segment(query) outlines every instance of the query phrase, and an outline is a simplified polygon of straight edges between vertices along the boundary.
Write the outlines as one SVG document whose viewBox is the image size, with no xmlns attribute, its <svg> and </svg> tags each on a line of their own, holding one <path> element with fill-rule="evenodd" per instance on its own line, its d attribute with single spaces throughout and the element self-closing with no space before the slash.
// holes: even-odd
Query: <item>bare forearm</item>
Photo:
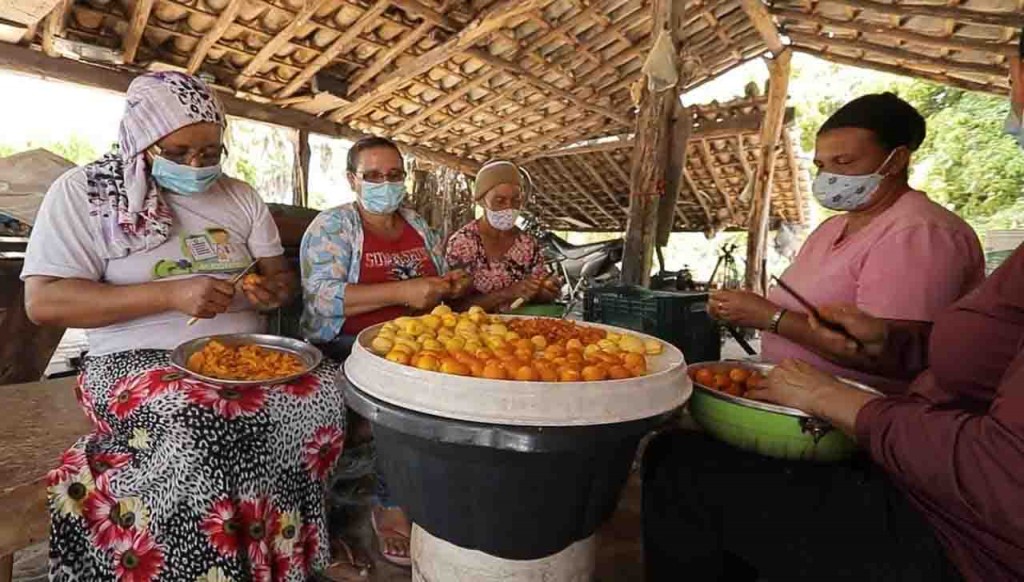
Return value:
<svg viewBox="0 0 1024 582">
<path fill-rule="evenodd" d="M 856 436 L 855 430 L 857 416 L 863 406 L 880 396 L 856 389 L 835 381 L 834 385 L 830 385 L 827 389 L 822 390 L 813 400 L 807 411 L 817 417 L 824 419 L 844 433 L 852 437 Z"/>
<path fill-rule="evenodd" d="M 404 294 L 405 282 L 399 281 L 376 284 L 350 284 L 345 287 L 344 304 L 345 317 L 371 312 L 386 307 L 397 305 L 406 305 L 407 301 Z"/>
<path fill-rule="evenodd" d="M 133 285 L 114 285 L 79 279 L 62 279 L 45 282 L 34 281 L 30 278 L 27 282 L 26 309 L 30 318 L 39 325 L 81 328 L 85 329 L 102 327 L 172 310 L 166 282 L 156 282 Z"/>
</svg>

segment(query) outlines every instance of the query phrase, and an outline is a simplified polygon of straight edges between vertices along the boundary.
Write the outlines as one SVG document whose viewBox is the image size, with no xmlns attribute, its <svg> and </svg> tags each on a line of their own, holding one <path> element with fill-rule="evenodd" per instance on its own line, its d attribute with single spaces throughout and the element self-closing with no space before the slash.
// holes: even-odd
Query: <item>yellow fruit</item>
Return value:
<svg viewBox="0 0 1024 582">
<path fill-rule="evenodd" d="M 450 351 L 454 351 L 463 350 L 466 345 L 466 341 L 461 338 L 451 338 L 445 342 L 444 346 L 446 350 Z"/>
<path fill-rule="evenodd" d="M 608 339 L 603 339 L 605 340 L 600 340 L 597 344 L 601 350 L 610 353 L 617 353 L 621 351 L 618 345 L 614 342 Z"/>
<path fill-rule="evenodd" d="M 584 354 L 585 358 L 592 358 L 597 354 L 601 352 L 601 348 L 596 344 L 588 344 L 584 349 Z"/>
<path fill-rule="evenodd" d="M 436 339 L 436 334 L 431 331 L 427 330 L 422 333 L 415 339 L 421 343 L 428 339 Z"/>
<path fill-rule="evenodd" d="M 487 316 L 483 312 L 475 313 L 471 312 L 469 316 L 469 320 L 476 324 L 482 324 L 487 322 Z"/>
<path fill-rule="evenodd" d="M 540 350 L 544 350 L 548 344 L 546 339 L 544 336 L 536 335 L 529 340 L 532 342 L 536 349 Z"/>
<path fill-rule="evenodd" d="M 494 349 L 505 347 L 507 343 L 503 337 L 494 335 L 484 337 L 484 342 L 489 348 Z"/>
<path fill-rule="evenodd" d="M 416 320 L 412 320 L 403 325 L 403 330 L 407 333 L 414 336 L 418 336 L 422 334 L 426 329 L 426 328 L 422 322 Z"/>
<path fill-rule="evenodd" d="M 479 328 L 476 323 L 468 319 L 459 319 L 455 327 L 456 331 L 468 330 L 478 334 Z"/>
<path fill-rule="evenodd" d="M 505 341 L 510 343 L 515 342 L 520 340 L 522 338 L 515 332 L 508 331 L 504 336 Z"/>
<path fill-rule="evenodd" d="M 506 335 L 509 331 L 507 327 L 504 324 L 498 323 L 488 325 L 486 330 L 488 334 L 494 335 L 498 335 L 502 336 Z"/>
<path fill-rule="evenodd" d="M 404 331 L 400 331 L 394 334 L 395 339 L 405 339 L 415 341 L 416 337 Z"/>
<path fill-rule="evenodd" d="M 442 360 L 439 371 L 443 373 L 463 376 L 467 376 L 471 374 L 471 370 L 469 366 L 452 358 L 446 358 Z"/>
<path fill-rule="evenodd" d="M 391 351 L 394 352 L 401 352 L 411 356 L 419 350 L 406 344 L 399 343 L 395 343 Z"/>
<path fill-rule="evenodd" d="M 445 349 L 445 345 L 435 339 L 428 339 L 422 343 L 424 350 L 437 351 L 442 351 Z"/>
<path fill-rule="evenodd" d="M 662 353 L 664 349 L 662 344 L 659 340 L 652 339 L 645 341 L 645 353 L 648 355 L 658 355 Z"/>
<path fill-rule="evenodd" d="M 455 337 L 454 333 L 451 329 L 447 328 L 441 328 L 437 333 L 437 338 L 440 340 L 445 340 L 450 339 Z"/>
<path fill-rule="evenodd" d="M 406 316 L 402 316 L 393 320 L 392 324 L 399 328 L 403 327 L 410 322 L 415 320 L 414 318 Z"/>
<path fill-rule="evenodd" d="M 472 353 L 476 352 L 484 347 L 480 341 L 475 339 L 466 340 L 463 350 Z"/>
<path fill-rule="evenodd" d="M 448 306 L 444 304 L 440 304 L 434 308 L 431 312 L 432 315 L 443 316 L 452 314 L 452 309 Z"/>
<path fill-rule="evenodd" d="M 440 363 L 436 357 L 432 355 L 420 355 L 416 360 L 414 364 L 416 368 L 429 371 L 439 371 Z"/>
<path fill-rule="evenodd" d="M 410 362 L 410 355 L 401 351 L 396 350 L 389 353 L 385 356 L 387 360 L 404 365 L 408 365 Z"/>
<path fill-rule="evenodd" d="M 609 332 L 608 332 L 605 338 L 606 339 L 615 343 L 617 343 L 621 340 L 623 336 L 620 334 Z"/>
<path fill-rule="evenodd" d="M 577 339 L 571 339 L 566 342 L 566 350 L 572 350 L 583 351 L 584 347 L 581 341 Z"/>
<path fill-rule="evenodd" d="M 442 319 L 438 315 L 430 314 L 422 317 L 421 321 L 427 329 L 437 331 L 442 325 Z"/>
<path fill-rule="evenodd" d="M 407 338 L 399 337 L 394 340 L 395 345 L 405 345 L 412 349 L 414 352 L 418 351 L 423 348 L 416 340 L 412 340 Z"/>
<path fill-rule="evenodd" d="M 381 328 L 381 332 L 385 331 L 393 334 L 399 332 L 399 327 L 395 323 L 391 322 L 386 322 L 388 323 L 383 324 Z"/>
<path fill-rule="evenodd" d="M 467 313 L 470 314 L 480 314 L 482 315 L 486 313 L 484 309 L 478 305 L 474 305 L 469 308 Z"/>
<path fill-rule="evenodd" d="M 377 337 L 388 339 L 392 339 L 392 340 L 396 337 L 396 333 L 394 331 L 390 330 L 381 329 L 376 336 Z"/>
<path fill-rule="evenodd" d="M 373 352 L 379 355 L 386 355 L 394 348 L 394 342 L 389 339 L 378 336 L 371 343 L 371 348 Z"/>
<path fill-rule="evenodd" d="M 623 351 L 639 354 L 646 354 L 646 348 L 643 341 L 636 337 L 630 336 L 625 336 L 618 344 Z"/>
<path fill-rule="evenodd" d="M 449 314 L 442 315 L 442 324 L 444 328 L 454 328 L 457 326 L 459 319 L 453 314 L 449 313 Z"/>
</svg>

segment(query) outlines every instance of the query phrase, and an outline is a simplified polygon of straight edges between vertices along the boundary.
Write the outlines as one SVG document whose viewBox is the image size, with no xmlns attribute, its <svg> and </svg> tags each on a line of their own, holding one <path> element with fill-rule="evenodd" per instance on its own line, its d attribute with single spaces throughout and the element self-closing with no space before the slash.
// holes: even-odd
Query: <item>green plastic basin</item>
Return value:
<svg viewBox="0 0 1024 582">
<path fill-rule="evenodd" d="M 512 315 L 516 315 L 540 317 L 548 317 L 559 318 L 563 315 L 565 307 L 558 304 L 551 303 L 547 304 L 527 304 L 507 313 Z"/>
<path fill-rule="evenodd" d="M 720 440 L 739 448 L 763 455 L 782 459 L 833 462 L 849 458 L 857 448 L 856 442 L 825 422 L 796 409 L 760 402 L 723 393 L 694 382 L 694 391 L 689 402 L 689 410 L 692 417 L 707 433 Z M 690 371 L 708 367 L 713 369 L 741 367 L 766 373 L 772 369 L 772 365 L 741 362 L 708 362 L 689 366 Z M 856 388 L 874 393 L 878 392 L 864 385 L 844 379 L 846 383 Z"/>
</svg>

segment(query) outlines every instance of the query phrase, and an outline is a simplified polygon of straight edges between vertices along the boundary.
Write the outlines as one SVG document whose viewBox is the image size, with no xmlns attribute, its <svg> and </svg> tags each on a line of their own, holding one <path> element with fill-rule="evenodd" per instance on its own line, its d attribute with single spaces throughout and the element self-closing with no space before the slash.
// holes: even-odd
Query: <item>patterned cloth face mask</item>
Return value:
<svg viewBox="0 0 1024 582">
<path fill-rule="evenodd" d="M 500 231 L 508 231 L 515 227 L 518 218 L 520 214 L 520 210 L 515 208 L 495 211 L 485 207 L 485 213 L 488 223 L 494 228 Z"/>
<path fill-rule="evenodd" d="M 851 211 L 864 207 L 868 202 L 886 176 L 878 172 L 889 163 L 895 150 L 893 150 L 874 173 L 862 175 L 844 175 L 821 171 L 817 175 L 812 186 L 813 194 L 821 205 L 829 209 L 839 211 Z"/>
</svg>

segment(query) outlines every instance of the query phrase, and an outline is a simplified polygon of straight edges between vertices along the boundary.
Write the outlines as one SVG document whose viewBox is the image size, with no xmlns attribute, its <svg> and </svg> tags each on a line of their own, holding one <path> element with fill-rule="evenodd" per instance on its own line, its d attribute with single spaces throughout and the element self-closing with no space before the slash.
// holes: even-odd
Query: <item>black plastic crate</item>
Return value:
<svg viewBox="0 0 1024 582">
<path fill-rule="evenodd" d="M 652 335 L 672 344 L 682 351 L 688 363 L 717 360 L 721 359 L 721 333 L 719 325 L 710 316 L 707 310 L 708 293 L 695 293 L 654 291 L 640 287 L 624 286 L 593 288 L 586 292 L 584 306 L 584 317 L 586 321 L 616 326 Z"/>
</svg>

